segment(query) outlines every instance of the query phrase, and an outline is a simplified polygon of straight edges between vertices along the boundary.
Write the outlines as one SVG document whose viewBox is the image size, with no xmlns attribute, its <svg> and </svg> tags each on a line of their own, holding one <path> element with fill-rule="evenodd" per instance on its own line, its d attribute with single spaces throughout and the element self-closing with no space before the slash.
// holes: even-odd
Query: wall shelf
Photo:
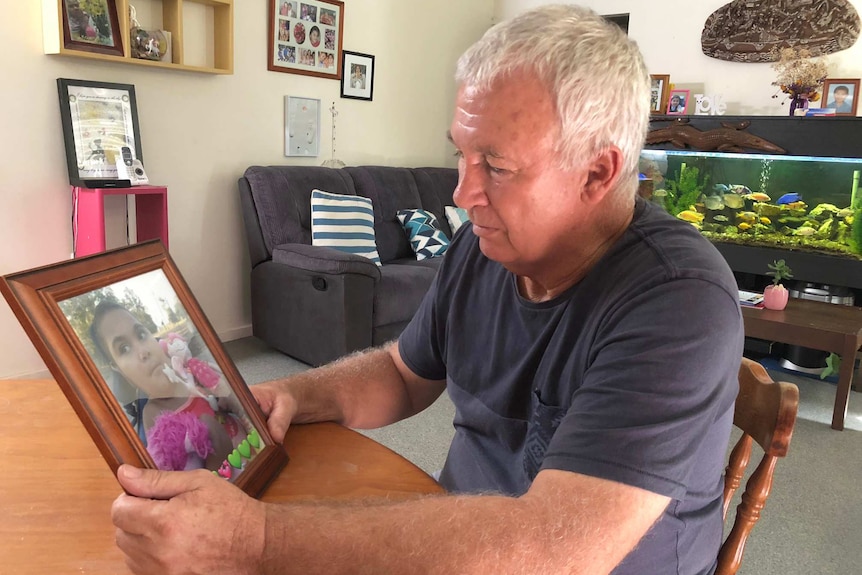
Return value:
<svg viewBox="0 0 862 575">
<path fill-rule="evenodd" d="M 216 74 L 233 74 L 233 33 L 234 7 L 233 0 L 156 0 L 161 4 L 162 28 L 171 32 L 172 63 L 135 58 L 131 57 L 129 4 L 136 5 L 135 0 L 116 0 L 123 51 L 123 55 L 102 54 L 64 46 L 63 3 L 67 0 L 42 0 L 43 16 L 43 41 L 45 53 L 111 62 L 119 62 L 167 69 Z M 211 9 L 211 46 L 204 46 L 211 51 L 212 66 L 186 63 L 186 39 L 184 21 L 184 8 L 188 5 L 196 5 Z M 209 44 L 205 38 L 200 43 Z M 144 28 L 152 29 L 141 22 Z"/>
</svg>

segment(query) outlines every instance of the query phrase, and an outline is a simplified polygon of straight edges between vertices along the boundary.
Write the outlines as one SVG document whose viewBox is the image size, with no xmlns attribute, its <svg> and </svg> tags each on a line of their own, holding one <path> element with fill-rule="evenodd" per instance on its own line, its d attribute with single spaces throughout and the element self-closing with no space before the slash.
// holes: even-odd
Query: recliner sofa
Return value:
<svg viewBox="0 0 862 575">
<path fill-rule="evenodd" d="M 253 334 L 275 349 L 311 365 L 321 365 L 351 352 L 384 343 L 397 337 L 413 316 L 436 273 L 441 257 L 418 261 L 396 214 L 398 210 L 421 208 L 434 214 L 442 231 L 450 238 L 453 234 L 445 215 L 444 207 L 454 205 L 452 197 L 458 178 L 455 168 L 402 168 L 378 166 L 363 166 L 338 169 L 312 166 L 251 166 L 239 180 L 241 206 L 251 263 L 251 301 Z M 364 196 L 373 202 L 375 239 L 382 265 L 378 266 L 366 258 L 331 248 L 312 245 L 311 224 L 311 192 L 315 189 L 337 194 Z"/>
</svg>

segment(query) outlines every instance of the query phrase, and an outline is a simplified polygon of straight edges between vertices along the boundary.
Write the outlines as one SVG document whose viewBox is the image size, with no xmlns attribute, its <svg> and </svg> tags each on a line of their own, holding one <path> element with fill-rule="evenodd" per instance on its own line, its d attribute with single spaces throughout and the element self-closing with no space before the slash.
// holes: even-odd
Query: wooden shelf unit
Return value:
<svg viewBox="0 0 862 575">
<path fill-rule="evenodd" d="M 43 40 L 45 54 L 57 54 L 113 62 L 120 62 L 168 69 L 217 74 L 233 74 L 233 37 L 234 5 L 233 0 L 159 0 L 162 6 L 163 29 L 171 32 L 172 63 L 135 58 L 131 57 L 129 4 L 134 5 L 134 0 L 116 0 L 123 51 L 123 56 L 90 52 L 64 46 L 64 26 L 62 18 L 63 0 L 42 0 L 43 8 Z M 184 64 L 183 7 L 186 3 L 210 6 L 213 10 L 213 67 Z"/>
</svg>

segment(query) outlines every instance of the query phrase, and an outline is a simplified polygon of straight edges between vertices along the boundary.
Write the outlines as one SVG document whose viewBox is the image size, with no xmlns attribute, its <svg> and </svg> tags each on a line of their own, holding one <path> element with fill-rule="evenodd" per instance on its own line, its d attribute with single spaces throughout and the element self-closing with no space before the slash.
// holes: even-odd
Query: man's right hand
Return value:
<svg viewBox="0 0 862 575">
<path fill-rule="evenodd" d="M 285 380 L 278 380 L 250 386 L 251 391 L 267 418 L 267 425 L 271 435 L 276 442 L 282 443 L 288 428 L 298 409 L 297 401 L 287 388 Z"/>
</svg>

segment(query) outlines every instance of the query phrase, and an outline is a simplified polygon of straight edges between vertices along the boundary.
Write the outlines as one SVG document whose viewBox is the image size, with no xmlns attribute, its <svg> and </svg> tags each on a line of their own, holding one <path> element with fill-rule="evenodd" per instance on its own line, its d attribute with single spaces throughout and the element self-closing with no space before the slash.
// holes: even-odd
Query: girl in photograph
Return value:
<svg viewBox="0 0 862 575">
<path fill-rule="evenodd" d="M 252 426 L 220 370 L 212 363 L 193 356 L 185 339 L 174 333 L 168 334 L 160 342 L 149 329 L 121 304 L 106 299 L 96 306 L 89 330 L 93 344 L 116 376 L 145 396 L 146 401 L 140 413 L 133 414 L 136 423 L 143 426 L 147 448 L 160 470 L 178 470 L 204 468 L 212 470 L 227 478 L 237 473 L 227 462 L 228 457 L 247 437 Z"/>
</svg>

